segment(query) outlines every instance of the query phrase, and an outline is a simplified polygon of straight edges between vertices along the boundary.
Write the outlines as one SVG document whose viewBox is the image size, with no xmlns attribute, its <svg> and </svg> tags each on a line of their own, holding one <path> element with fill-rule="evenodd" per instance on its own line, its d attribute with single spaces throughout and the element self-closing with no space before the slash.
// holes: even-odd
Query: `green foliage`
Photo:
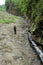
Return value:
<svg viewBox="0 0 43 65">
<path fill-rule="evenodd" d="M 5 11 L 6 9 L 5 10 L 5 5 L 1 5 L 3 6 L 0 6 L 0 11 Z"/>
<path fill-rule="evenodd" d="M 23 14 L 26 14 L 27 10 L 28 0 L 6 0 L 6 5 L 5 3 L 7 12 L 10 8 L 10 10 L 15 10 L 16 8 L 18 14 L 19 12 Z M 13 7 L 14 7 L 14 8 L 13 9 Z"/>
<path fill-rule="evenodd" d="M 14 13 L 12 12 L 17 11 L 15 12 L 19 14 L 21 15 L 21 14 L 25 15 L 29 17 L 31 21 L 31 26 L 30 31 L 33 33 L 36 29 L 42 27 L 39 25 L 40 23 L 43 19 L 43 0 L 6 0 L 6 10 L 8 11 L 9 9 L 9 12 Z M 40 31 L 43 31 L 41 28 Z M 14 11 L 12 11 L 12 10 L 13 10 Z"/>
<path fill-rule="evenodd" d="M 40 20 L 39 16 L 40 17 L 43 16 L 43 0 L 6 0 L 6 5 L 5 3 L 7 12 L 9 9 L 9 12 L 13 13 L 15 10 L 16 12 L 16 13 L 20 14 L 23 13 L 21 14 L 26 15 L 32 20 L 34 20 L 35 26 L 36 27 L 37 27 L 36 22 L 37 24 Z M 12 11 L 12 10 L 13 10 L 14 11 Z"/>
</svg>

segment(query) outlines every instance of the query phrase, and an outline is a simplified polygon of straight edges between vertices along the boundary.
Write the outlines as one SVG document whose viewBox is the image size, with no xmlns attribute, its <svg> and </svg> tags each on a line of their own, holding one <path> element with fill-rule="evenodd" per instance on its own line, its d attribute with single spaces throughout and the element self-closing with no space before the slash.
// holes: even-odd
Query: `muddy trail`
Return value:
<svg viewBox="0 0 43 65">
<path fill-rule="evenodd" d="M 0 23 L 0 65 L 41 65 L 40 61 L 37 56 L 35 52 L 33 50 L 30 45 L 30 42 L 28 41 L 28 37 L 26 33 L 26 28 L 27 30 L 26 25 L 26 24 L 22 18 L 21 19 L 19 22 L 17 19 L 16 23 L 12 23 L 6 24 Z M 13 28 L 15 24 L 17 29 L 17 33 L 15 36 Z"/>
</svg>

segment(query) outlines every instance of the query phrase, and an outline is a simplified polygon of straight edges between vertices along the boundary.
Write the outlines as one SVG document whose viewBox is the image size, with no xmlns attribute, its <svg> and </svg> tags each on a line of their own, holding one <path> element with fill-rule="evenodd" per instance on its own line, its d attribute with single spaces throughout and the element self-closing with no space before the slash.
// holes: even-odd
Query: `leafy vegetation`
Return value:
<svg viewBox="0 0 43 65">
<path fill-rule="evenodd" d="M 0 5 L 0 11 L 5 11 L 6 10 L 5 5 Z"/>
<path fill-rule="evenodd" d="M 27 8 L 28 3 L 27 5 L 28 1 L 29 0 L 6 0 L 6 5 L 5 3 L 6 7 L 6 10 L 9 12 L 14 13 L 16 11 L 17 14 L 20 15 L 18 14 L 22 15 L 26 14 Z"/>
<path fill-rule="evenodd" d="M 15 14 L 16 13 L 22 15 L 24 15 L 28 16 L 29 19 L 30 17 L 31 23 L 31 28 L 30 29 L 31 33 L 33 33 L 40 38 L 41 38 L 42 44 L 43 42 L 43 31 L 42 33 L 43 29 L 43 0 L 6 0 L 6 10 L 11 13 Z M 13 13 L 14 11 L 15 13 Z"/>
</svg>

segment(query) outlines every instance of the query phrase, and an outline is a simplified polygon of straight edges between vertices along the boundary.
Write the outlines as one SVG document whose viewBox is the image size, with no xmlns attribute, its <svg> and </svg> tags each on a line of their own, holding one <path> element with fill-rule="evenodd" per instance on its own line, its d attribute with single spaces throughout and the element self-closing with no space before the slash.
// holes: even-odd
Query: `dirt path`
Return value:
<svg viewBox="0 0 43 65">
<path fill-rule="evenodd" d="M 14 23 L 6 24 L 0 24 L 0 65 L 41 65 L 40 61 L 38 60 L 37 56 L 34 52 L 30 46 L 30 43 L 28 41 L 28 37 L 26 33 L 26 27 L 25 23 L 22 22 L 22 19 L 21 21 L 17 21 L 14 25 Z M 16 35 L 14 34 L 13 27 L 15 24 L 17 28 L 17 34 Z"/>
</svg>

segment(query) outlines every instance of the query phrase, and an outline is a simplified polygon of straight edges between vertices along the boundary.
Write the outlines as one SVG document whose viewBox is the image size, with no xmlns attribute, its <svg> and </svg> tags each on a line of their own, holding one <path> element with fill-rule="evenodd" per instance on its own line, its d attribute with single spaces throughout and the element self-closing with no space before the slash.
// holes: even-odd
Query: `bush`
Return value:
<svg viewBox="0 0 43 65">
<path fill-rule="evenodd" d="M 8 9 L 10 13 L 13 13 L 14 11 L 18 14 L 21 15 L 25 15 L 29 17 L 31 21 L 31 28 L 30 29 L 31 33 L 35 32 L 37 28 L 38 30 L 41 26 L 40 27 L 39 27 L 41 20 L 43 23 L 42 19 L 43 21 L 43 0 L 6 0 L 6 9 L 8 12 Z M 41 30 L 40 28 L 40 31 L 43 31 L 43 29 Z M 42 26 L 43 27 L 43 24 Z"/>
</svg>

